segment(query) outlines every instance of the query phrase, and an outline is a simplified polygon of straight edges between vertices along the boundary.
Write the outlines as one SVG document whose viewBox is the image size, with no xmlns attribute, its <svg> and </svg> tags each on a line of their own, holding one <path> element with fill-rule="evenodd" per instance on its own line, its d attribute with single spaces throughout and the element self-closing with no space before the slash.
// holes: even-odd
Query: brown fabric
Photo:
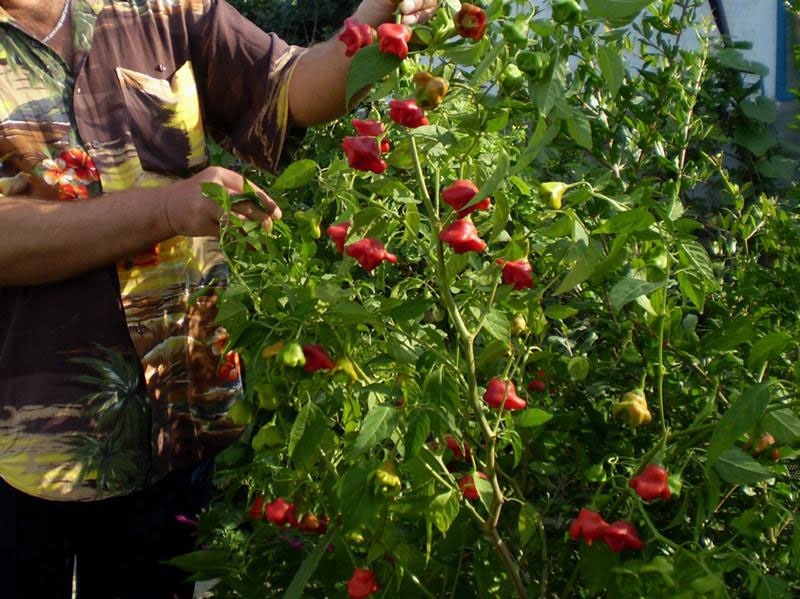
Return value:
<svg viewBox="0 0 800 599">
<path fill-rule="evenodd" d="M 188 297 L 201 287 L 225 285 L 227 270 L 215 240 L 174 238 L 122 262 L 61 283 L 0 289 L 0 476 L 15 487 L 38 497 L 65 500 L 92 500 L 102 496 L 126 494 L 223 449 L 242 432 L 224 416 L 228 406 L 242 394 L 238 356 L 225 350 L 227 333 L 213 324 L 217 309 L 214 289 L 191 305 Z M 300 50 L 250 24 L 223 0 L 75 0 L 73 11 L 74 72 L 51 50 L 29 36 L 0 8 L 0 195 L 26 195 L 56 201 L 88 201 L 102 193 L 167 184 L 207 166 L 207 133 L 242 157 L 270 170 L 276 170 L 288 127 L 288 84 Z"/>
</svg>

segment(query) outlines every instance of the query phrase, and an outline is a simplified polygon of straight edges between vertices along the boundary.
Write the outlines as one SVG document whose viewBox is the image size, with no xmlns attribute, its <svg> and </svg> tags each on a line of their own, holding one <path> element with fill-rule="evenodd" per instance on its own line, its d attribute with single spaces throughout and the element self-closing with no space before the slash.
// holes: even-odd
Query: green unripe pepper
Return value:
<svg viewBox="0 0 800 599">
<path fill-rule="evenodd" d="M 321 216 L 316 211 L 310 210 L 308 211 L 296 211 L 294 214 L 295 218 L 298 222 L 303 223 L 313 239 L 319 239 L 321 236 Z"/>
<path fill-rule="evenodd" d="M 259 406 L 264 409 L 271 411 L 277 409 L 279 405 L 277 394 L 277 390 L 274 384 L 267 383 L 259 383 L 256 387 L 256 393 L 258 398 Z"/>
<path fill-rule="evenodd" d="M 303 352 L 302 347 L 298 342 L 290 342 L 280 351 L 279 358 L 283 365 L 293 368 L 296 367 L 304 366 L 306 362 L 305 356 Z"/>
<path fill-rule="evenodd" d="M 527 46 L 528 42 L 528 36 L 529 24 L 527 15 L 519 18 L 512 22 L 506 22 L 503 26 L 502 33 L 506 42 L 511 46 L 519 48 L 523 48 Z"/>
<path fill-rule="evenodd" d="M 583 19 L 583 12 L 579 4 L 576 0 L 557 0 L 553 3 L 552 10 L 552 16 L 554 21 L 561 24 L 574 25 L 578 24 Z"/>
<path fill-rule="evenodd" d="M 258 452 L 265 448 L 271 448 L 284 444 L 284 438 L 281 430 L 276 424 L 271 423 L 262 426 L 253 438 L 251 442 L 251 445 L 254 451 Z"/>
<path fill-rule="evenodd" d="M 552 210 L 559 210 L 562 206 L 562 198 L 568 187 L 565 183 L 559 182 L 546 182 L 540 184 L 539 191 L 539 196 Z"/>
<path fill-rule="evenodd" d="M 228 408 L 227 415 L 230 420 L 237 426 L 247 426 L 253 419 L 253 411 L 249 404 L 244 400 L 241 399 L 236 401 Z"/>
<path fill-rule="evenodd" d="M 549 67 L 550 59 L 549 55 L 543 52 L 537 52 L 529 50 L 523 50 L 517 54 L 516 63 L 520 70 L 533 80 L 541 80 Z"/>
<path fill-rule="evenodd" d="M 521 88 L 525 82 L 525 77 L 521 70 L 514 64 L 508 64 L 500 75 L 500 84 L 505 94 L 510 95 Z"/>
</svg>

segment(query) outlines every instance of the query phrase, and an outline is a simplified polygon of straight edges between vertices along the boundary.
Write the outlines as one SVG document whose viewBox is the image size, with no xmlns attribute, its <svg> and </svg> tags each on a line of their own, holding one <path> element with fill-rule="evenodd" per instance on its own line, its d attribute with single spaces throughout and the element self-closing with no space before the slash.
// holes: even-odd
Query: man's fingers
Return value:
<svg viewBox="0 0 800 599">
<path fill-rule="evenodd" d="M 219 169 L 219 173 L 220 183 L 226 187 L 231 192 L 238 194 L 243 193 L 244 187 L 244 178 L 239 174 L 233 171 L 226 169 Z M 276 203 L 260 188 L 251 182 L 250 184 L 256 194 L 263 204 L 269 216 L 276 220 L 281 219 L 282 214 Z"/>
<path fill-rule="evenodd" d="M 241 202 L 236 204 L 231 208 L 234 212 L 249 220 L 257 221 L 261 222 L 264 229 L 268 231 L 272 226 L 272 220 L 281 216 L 279 208 L 270 199 L 269 201 L 274 207 L 273 214 L 268 214 L 251 202 Z"/>
<path fill-rule="evenodd" d="M 402 21 L 404 24 L 411 25 L 419 23 L 423 23 L 430 19 L 436 11 L 438 3 L 434 0 L 403 0 L 400 4 L 400 9 L 403 14 Z"/>
</svg>

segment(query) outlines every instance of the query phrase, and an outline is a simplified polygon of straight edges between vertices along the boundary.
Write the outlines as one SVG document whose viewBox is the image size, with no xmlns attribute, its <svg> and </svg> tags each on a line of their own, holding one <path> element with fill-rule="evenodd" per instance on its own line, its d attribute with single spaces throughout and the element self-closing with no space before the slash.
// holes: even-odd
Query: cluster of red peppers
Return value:
<svg viewBox="0 0 800 599">
<path fill-rule="evenodd" d="M 593 541 L 601 540 L 607 544 L 611 550 L 618 553 L 626 549 L 641 550 L 644 545 L 638 536 L 636 529 L 632 523 L 625 521 L 619 521 L 609 524 L 598 513 L 583 507 L 576 518 L 571 524 L 569 530 L 571 537 L 575 540 L 583 539 L 587 544 L 591 545 Z M 649 464 L 639 475 L 632 478 L 629 482 L 629 486 L 645 501 L 651 501 L 655 499 L 667 500 L 672 496 L 668 483 L 668 472 L 663 468 L 654 464 Z"/>
<path fill-rule="evenodd" d="M 330 225 L 327 229 L 328 233 L 340 254 L 346 253 L 357 260 L 362 267 L 369 273 L 384 261 L 396 264 L 397 256 L 388 252 L 381 241 L 371 238 L 366 238 L 346 246 L 345 243 L 351 223 L 350 221 L 344 221 L 340 223 Z"/>
<path fill-rule="evenodd" d="M 306 534 L 325 534 L 330 520 L 327 516 L 319 517 L 311 513 L 304 514 L 302 518 L 298 521 L 296 504 L 288 502 L 284 498 L 279 498 L 265 505 L 263 496 L 259 495 L 255 499 L 248 512 L 249 518 L 253 520 L 261 520 L 265 518 L 279 528 L 297 528 Z"/>
</svg>

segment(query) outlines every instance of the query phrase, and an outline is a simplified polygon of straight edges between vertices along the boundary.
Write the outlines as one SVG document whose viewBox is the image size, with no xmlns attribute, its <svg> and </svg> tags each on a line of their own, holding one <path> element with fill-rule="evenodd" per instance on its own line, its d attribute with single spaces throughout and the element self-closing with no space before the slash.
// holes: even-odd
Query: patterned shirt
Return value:
<svg viewBox="0 0 800 599">
<path fill-rule="evenodd" d="M 238 355 L 224 351 L 228 335 L 214 324 L 216 289 L 227 281 L 227 270 L 215 239 L 178 237 L 159 244 L 140 255 L 57 283 L 0 288 L 0 476 L 19 490 L 46 499 L 81 501 L 128 493 L 146 486 L 174 469 L 191 465 L 229 445 L 242 431 L 224 416 L 229 405 L 242 394 Z M 223 0 L 75 0 L 72 15 L 73 65 L 67 65 L 56 52 L 29 35 L 0 7 L 0 196 L 19 195 L 54 201 L 86 201 L 98 194 L 166 185 L 208 166 L 207 135 L 250 162 L 275 171 L 288 128 L 288 82 L 302 50 L 258 29 Z"/>
</svg>

